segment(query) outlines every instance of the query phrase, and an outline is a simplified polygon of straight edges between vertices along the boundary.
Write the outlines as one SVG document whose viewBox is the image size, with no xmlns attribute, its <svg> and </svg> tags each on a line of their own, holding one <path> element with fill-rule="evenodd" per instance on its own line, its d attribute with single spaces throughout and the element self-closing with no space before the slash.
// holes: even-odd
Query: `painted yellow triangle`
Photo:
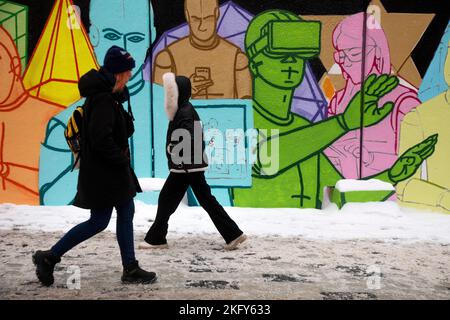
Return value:
<svg viewBox="0 0 450 320">
<path fill-rule="evenodd" d="M 68 106 L 80 99 L 77 84 L 81 76 L 93 68 L 98 69 L 98 65 L 88 36 L 78 17 L 75 13 L 72 0 L 56 0 L 40 39 L 36 47 L 24 76 L 24 85 L 31 95 L 35 96 L 48 101 L 63 105 Z"/>
</svg>

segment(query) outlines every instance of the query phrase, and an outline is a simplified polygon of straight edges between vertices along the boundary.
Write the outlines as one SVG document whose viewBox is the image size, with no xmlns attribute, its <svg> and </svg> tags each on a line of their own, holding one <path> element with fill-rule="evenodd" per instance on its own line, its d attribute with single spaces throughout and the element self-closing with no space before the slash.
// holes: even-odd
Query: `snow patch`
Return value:
<svg viewBox="0 0 450 320">
<path fill-rule="evenodd" d="M 166 180 L 167 179 L 155 178 L 139 178 L 139 183 L 143 191 L 143 192 L 156 191 L 160 191 L 162 188 Z"/>
<path fill-rule="evenodd" d="M 364 191 L 396 191 L 393 185 L 389 183 L 376 179 L 365 180 L 345 179 L 340 179 L 336 184 L 336 189 L 341 192 Z"/>
</svg>

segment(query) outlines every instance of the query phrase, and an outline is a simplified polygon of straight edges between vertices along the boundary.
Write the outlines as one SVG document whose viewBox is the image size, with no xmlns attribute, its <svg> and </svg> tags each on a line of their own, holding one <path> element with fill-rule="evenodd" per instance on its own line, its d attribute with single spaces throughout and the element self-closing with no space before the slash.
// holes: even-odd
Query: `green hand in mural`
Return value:
<svg viewBox="0 0 450 320">
<path fill-rule="evenodd" d="M 388 175 L 391 182 L 395 184 L 399 182 L 407 179 L 414 175 L 414 174 L 419 168 L 426 159 L 434 153 L 436 145 L 438 141 L 438 133 L 429 137 L 422 142 L 412 147 L 403 153 L 394 164 L 388 172 Z"/>
<path fill-rule="evenodd" d="M 393 90 L 397 86 L 399 82 L 398 78 L 394 76 L 382 75 L 378 77 L 374 74 L 371 74 L 364 83 L 364 98 L 363 115 L 364 127 L 368 127 L 376 124 L 383 120 L 388 114 L 392 112 L 394 106 L 394 102 L 387 102 L 379 109 L 378 104 L 379 100 L 385 95 Z M 361 113 L 362 89 L 353 98 L 343 114 L 337 117 L 342 121 L 340 121 L 347 130 L 352 130 L 360 128 L 361 124 Z"/>
</svg>

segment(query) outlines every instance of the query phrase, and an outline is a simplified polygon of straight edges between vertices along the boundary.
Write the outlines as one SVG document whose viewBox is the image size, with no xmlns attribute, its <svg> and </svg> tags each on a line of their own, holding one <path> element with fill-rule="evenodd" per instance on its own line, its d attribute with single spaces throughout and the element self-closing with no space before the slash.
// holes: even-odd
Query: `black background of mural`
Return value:
<svg viewBox="0 0 450 320">
<path fill-rule="evenodd" d="M 436 16 L 413 52 L 412 56 L 421 75 L 424 75 L 431 61 L 448 22 L 450 15 L 448 11 L 448 0 L 381 0 L 388 12 L 435 13 Z M 311 14 L 322 15 L 350 14 L 362 11 L 370 1 L 364 0 L 234 0 L 235 3 L 255 15 L 263 11 L 275 8 L 289 10 L 301 15 L 307 15 Z M 184 0 L 148 0 L 152 2 L 155 15 L 155 25 L 158 39 L 162 33 L 185 22 L 183 8 Z M 54 0 L 12 0 L 16 2 L 29 6 L 29 55 L 30 57 L 38 41 L 54 3 Z M 90 0 L 73 0 L 74 4 L 80 6 L 82 22 L 89 32 L 89 8 Z M 325 70 L 320 61 L 316 60 L 312 64 L 316 76 L 320 77 Z M 220 5 L 230 0 L 219 0 Z M 107 0 L 104 1 L 107 6 Z"/>
</svg>

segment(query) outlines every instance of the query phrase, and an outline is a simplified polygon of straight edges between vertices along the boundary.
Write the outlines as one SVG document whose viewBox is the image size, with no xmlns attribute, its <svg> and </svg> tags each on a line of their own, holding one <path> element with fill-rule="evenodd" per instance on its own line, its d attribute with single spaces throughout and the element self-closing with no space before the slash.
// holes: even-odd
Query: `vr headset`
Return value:
<svg viewBox="0 0 450 320">
<path fill-rule="evenodd" d="M 248 52 L 250 57 L 253 57 L 263 51 L 269 54 L 278 55 L 295 55 L 300 58 L 307 59 L 315 57 L 320 54 L 321 23 L 318 21 L 271 21 L 265 25 L 261 31 L 261 37 L 257 40 L 249 47 Z"/>
</svg>

